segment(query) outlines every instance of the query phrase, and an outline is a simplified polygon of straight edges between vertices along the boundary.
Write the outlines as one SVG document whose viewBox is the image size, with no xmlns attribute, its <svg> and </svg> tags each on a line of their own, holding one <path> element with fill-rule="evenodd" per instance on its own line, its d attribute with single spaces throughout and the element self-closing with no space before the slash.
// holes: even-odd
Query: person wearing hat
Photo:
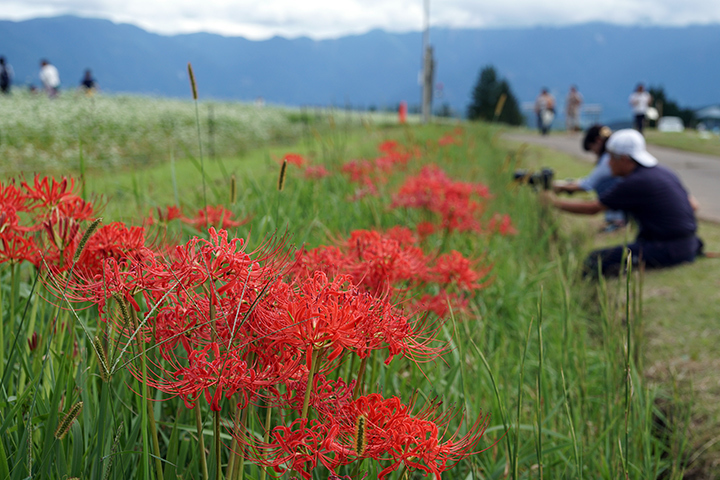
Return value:
<svg viewBox="0 0 720 480">
<path fill-rule="evenodd" d="M 555 207 L 566 212 L 592 215 L 608 209 L 623 210 L 636 219 L 639 229 L 637 239 L 626 247 L 632 252 L 633 264 L 637 265 L 641 259 L 648 268 L 666 267 L 693 261 L 702 251 L 702 241 L 696 236 L 697 224 L 694 212 L 698 205 L 684 188 L 676 174 L 658 163 L 657 159 L 647 151 L 644 137 L 635 129 L 623 129 L 611 135 L 605 147 L 610 156 L 609 165 L 613 175 L 624 179 L 612 188 L 600 194 L 598 200 L 581 202 L 557 199 L 551 196 L 546 200 Z M 619 273 L 622 265 L 624 244 L 613 247 L 592 251 L 585 263 L 585 274 L 592 275 L 599 273 L 606 275 Z"/>
<path fill-rule="evenodd" d="M 597 124 L 588 129 L 582 143 L 584 151 L 591 151 L 597 155 L 597 160 L 594 169 L 585 177 L 571 181 L 553 181 L 553 189 L 555 193 L 572 193 L 580 191 L 589 191 L 593 190 L 599 195 L 613 187 L 618 182 L 622 180 L 618 177 L 613 176 L 609 164 L 610 156 L 606 149 L 606 144 L 612 132 L 609 127 Z M 625 225 L 625 216 L 622 211 L 606 210 L 605 215 L 606 225 L 602 231 L 606 232 L 612 232 Z"/>
</svg>

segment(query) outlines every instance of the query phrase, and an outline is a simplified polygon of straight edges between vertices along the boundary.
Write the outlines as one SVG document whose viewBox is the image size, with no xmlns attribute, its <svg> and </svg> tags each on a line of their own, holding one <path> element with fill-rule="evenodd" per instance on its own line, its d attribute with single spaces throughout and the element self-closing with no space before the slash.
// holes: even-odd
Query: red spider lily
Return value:
<svg viewBox="0 0 720 480">
<path fill-rule="evenodd" d="M 33 332 L 32 336 L 27 340 L 28 342 L 28 347 L 31 352 L 35 351 L 38 345 L 39 341 L 39 337 L 37 333 L 38 332 Z"/>
<path fill-rule="evenodd" d="M 321 270 L 331 275 L 338 273 L 350 274 L 354 282 L 364 287 L 367 291 L 377 294 L 400 287 L 402 283 L 424 276 L 427 259 L 421 250 L 415 246 L 416 240 L 409 229 L 395 228 L 384 234 L 373 230 L 357 230 L 352 232 L 349 239 L 342 241 L 339 247 L 320 247 L 314 250 L 298 252 L 294 271 L 299 274 L 307 275 L 316 270 Z"/>
<path fill-rule="evenodd" d="M 36 263 L 38 260 L 38 248 L 31 237 L 26 237 L 12 231 L 5 231 L 0 236 L 0 264 L 8 262 L 13 263 L 19 263 L 23 261 L 29 261 L 37 267 L 40 266 Z"/>
<path fill-rule="evenodd" d="M 292 153 L 288 153 L 283 157 L 283 161 L 295 166 L 302 167 L 307 163 L 305 158 L 298 154 Z"/>
<path fill-rule="evenodd" d="M 298 252 L 291 273 L 300 276 L 306 276 L 317 270 L 322 271 L 331 277 L 338 274 L 349 274 L 354 283 L 375 295 L 388 294 L 396 297 L 427 285 L 438 284 L 442 292 L 433 296 L 427 295 L 415 306 L 426 306 L 435 313 L 443 312 L 442 317 L 448 313 L 447 299 L 452 300 L 451 306 L 460 311 L 466 301 L 459 295 L 446 293 L 445 288 L 453 288 L 465 293 L 485 287 L 487 283 L 479 281 L 489 274 L 492 266 L 480 267 L 480 262 L 467 259 L 457 252 L 446 254 L 434 259 L 427 257 L 417 245 L 418 240 L 411 230 L 401 227 L 396 227 L 384 233 L 366 230 L 353 231 L 348 240 L 337 240 L 338 246 L 321 247 L 311 250 Z"/>
<path fill-rule="evenodd" d="M 264 466 L 271 467 L 278 473 L 282 474 L 289 469 L 299 473 L 306 480 L 311 480 L 313 471 L 320 463 L 334 474 L 337 467 L 345 463 L 349 452 L 343 451 L 335 441 L 338 429 L 336 425 L 323 423 L 317 420 L 297 419 L 288 426 L 277 426 L 270 433 L 271 440 L 267 443 L 260 441 L 253 441 L 251 452 L 256 456 L 255 461 Z M 244 435 L 239 438 L 242 443 L 248 443 L 248 439 Z"/>
<path fill-rule="evenodd" d="M 434 233 L 438 230 L 438 226 L 431 222 L 425 221 L 417 224 L 416 227 L 417 234 L 422 238 L 426 238 Z"/>
<path fill-rule="evenodd" d="M 438 145 L 442 146 L 453 145 L 461 145 L 462 141 L 454 136 L 453 134 L 446 134 L 438 140 Z"/>
<path fill-rule="evenodd" d="M 299 289 L 282 309 L 276 319 L 275 331 L 267 332 L 268 340 L 275 342 L 281 342 L 286 345 L 290 345 L 305 353 L 308 370 L 316 367 L 312 365 L 311 358 L 315 350 L 327 353 L 324 361 L 331 362 L 345 350 L 362 346 L 355 326 L 371 313 L 377 302 L 368 295 L 360 292 L 352 284 L 349 277 L 338 276 L 331 283 L 323 272 L 316 272 L 313 276 L 301 284 Z"/>
<path fill-rule="evenodd" d="M 324 166 L 320 165 L 312 166 L 314 165 L 310 165 L 305 168 L 304 174 L 305 178 L 310 179 L 321 179 L 326 177 L 330 175 L 330 173 Z"/>
<path fill-rule="evenodd" d="M 454 285 L 463 290 L 475 290 L 485 286 L 478 281 L 487 276 L 491 269 L 490 265 L 478 271 L 478 261 L 473 262 L 465 257 L 454 249 L 450 253 L 439 256 L 430 271 L 430 274 L 433 281 L 444 286 L 450 285 Z"/>
<path fill-rule="evenodd" d="M 42 207 L 50 209 L 61 204 L 77 200 L 79 197 L 72 193 L 74 186 L 74 179 L 68 179 L 65 177 L 58 181 L 51 177 L 41 177 L 37 174 L 32 185 L 24 182 L 22 184 L 28 195 L 32 199 L 36 201 L 34 208 Z"/>
<path fill-rule="evenodd" d="M 356 381 L 352 381 L 347 385 L 343 379 L 333 380 L 327 379 L 326 375 L 320 374 L 315 376 L 313 382 L 314 386 L 310 398 L 309 405 L 315 410 L 319 412 L 326 412 L 341 409 L 353 402 L 353 391 Z M 273 406 L 281 406 L 292 409 L 299 413 L 302 409 L 307 385 L 307 371 L 305 375 L 298 378 L 298 380 L 291 381 L 286 384 L 287 388 L 286 392 L 279 397 Z M 328 403 L 333 405 L 328 407 Z"/>
<path fill-rule="evenodd" d="M 506 214 L 502 214 L 496 213 L 490 221 L 488 225 L 488 230 L 497 232 L 504 236 L 507 235 L 514 235 L 518 233 L 518 232 L 512 224 L 511 218 Z"/>
<path fill-rule="evenodd" d="M 399 144 L 395 141 L 390 140 L 382 142 L 378 147 L 378 150 L 385 153 L 391 153 L 397 151 L 398 145 Z"/>
<path fill-rule="evenodd" d="M 0 182 L 0 235 L 9 229 L 18 232 L 23 231 L 23 232 L 31 230 L 31 228 L 22 226 L 18 216 L 18 212 L 25 212 L 29 209 L 28 202 L 30 198 L 15 187 L 14 183 L 9 183 L 4 185 Z"/>
<path fill-rule="evenodd" d="M 155 255 L 145 244 L 145 229 L 141 227 L 128 227 L 120 222 L 115 222 L 99 228 L 88 240 L 77 262 L 76 271 L 84 271 L 86 275 L 91 276 L 102 272 L 102 266 L 106 259 L 112 258 L 121 264 L 130 258 L 138 260 Z"/>
<path fill-rule="evenodd" d="M 423 470 L 426 474 L 433 473 L 438 480 L 442 472 L 451 468 L 461 460 L 478 452 L 477 447 L 489 423 L 490 415 L 480 415 L 464 436 L 459 437 L 458 432 L 448 435 L 449 425 L 458 416 L 452 409 L 440 411 L 441 402 L 431 401 L 416 414 L 412 414 L 413 404 L 405 405 L 396 397 L 384 398 L 377 393 L 358 398 L 351 406 L 341 410 L 327 413 L 328 418 L 333 418 L 338 424 L 337 443 L 352 451 L 357 457 L 370 458 L 391 464 L 379 473 L 378 478 L 385 478 L 389 473 L 398 469 L 403 465 L 410 469 Z M 354 447 L 357 443 L 357 421 L 360 416 L 364 418 L 363 431 L 365 448 L 360 453 Z M 336 451 L 343 451 L 340 446 L 329 444 Z"/>
<path fill-rule="evenodd" d="M 381 144 L 379 148 L 384 155 L 372 160 L 352 160 L 343 165 L 342 172 L 348 175 L 351 182 L 360 184 L 361 188 L 352 196 L 352 201 L 357 200 L 365 196 L 378 194 L 378 186 L 387 182 L 389 174 L 399 166 L 404 167 L 412 156 L 410 153 L 399 150 L 396 142 L 392 141 L 388 141 Z"/>
<path fill-rule="evenodd" d="M 173 220 L 178 219 L 183 219 L 184 217 L 180 208 L 176 206 L 168 206 L 164 208 L 158 207 L 156 208 L 157 212 L 158 220 L 161 223 L 167 223 Z M 145 224 L 151 225 L 155 223 L 155 220 L 153 216 L 152 212 L 150 212 L 146 220 Z"/>
<path fill-rule="evenodd" d="M 440 216 L 442 227 L 449 231 L 481 231 L 480 218 L 484 210 L 484 205 L 477 200 L 491 197 L 488 188 L 483 185 L 452 181 L 440 168 L 433 166 L 425 166 L 418 176 L 409 178 L 394 197 L 392 207 L 421 208 L 434 213 Z"/>
<path fill-rule="evenodd" d="M 180 396 L 188 408 L 193 408 L 195 402 L 199 396 L 203 395 L 213 411 L 221 411 L 220 402 L 223 396 L 229 399 L 238 392 L 242 395 L 238 402 L 238 408 L 245 408 L 248 403 L 250 393 L 262 387 L 267 382 L 260 379 L 249 365 L 244 357 L 248 353 L 240 350 L 227 351 L 222 349 L 220 344 L 213 342 L 200 350 L 191 350 L 187 353 L 187 366 L 172 365 L 161 370 L 170 374 L 148 382 L 151 386 L 169 394 Z M 142 377 L 142 372 L 134 371 L 134 376 Z"/>
<path fill-rule="evenodd" d="M 191 225 L 199 230 L 212 226 L 219 227 L 223 229 L 238 227 L 250 221 L 250 217 L 240 220 L 233 220 L 233 213 L 222 206 L 209 206 L 198 211 L 195 217 L 191 219 L 187 218 L 181 218 L 184 222 Z"/>
<path fill-rule="evenodd" d="M 450 307 L 455 312 L 467 311 L 468 300 L 456 293 L 452 293 L 442 290 L 439 294 L 431 295 L 427 294 L 422 296 L 420 300 L 415 303 L 415 308 L 420 311 L 428 311 L 432 312 L 440 318 L 446 318 L 450 312 Z"/>
</svg>

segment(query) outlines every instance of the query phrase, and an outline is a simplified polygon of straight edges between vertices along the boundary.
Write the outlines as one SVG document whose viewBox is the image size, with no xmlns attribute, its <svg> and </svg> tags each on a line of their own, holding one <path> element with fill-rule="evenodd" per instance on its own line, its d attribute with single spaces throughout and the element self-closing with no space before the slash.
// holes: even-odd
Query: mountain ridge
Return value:
<svg viewBox="0 0 720 480">
<path fill-rule="evenodd" d="M 174 35 L 158 35 L 129 24 L 117 24 L 107 20 L 62 16 L 27 20 L 22 22 L 0 21 L 1 53 L 15 69 L 17 84 L 36 84 L 40 58 L 47 58 L 60 69 L 63 89 L 76 87 L 85 68 L 91 68 L 104 92 L 133 93 L 189 98 L 186 64 L 192 62 L 201 98 L 251 101 L 261 96 L 268 102 L 291 105 L 330 105 L 363 108 L 392 107 L 402 100 L 418 105 L 421 93 L 417 81 L 420 68 L 422 36 L 420 32 L 393 33 L 378 29 L 333 39 L 315 40 L 304 36 L 290 39 L 278 36 L 259 41 L 204 32 Z M 604 119 L 630 116 L 627 98 L 637 82 L 664 87 L 668 97 L 687 107 L 700 107 L 719 102 L 720 62 L 716 62 L 720 44 L 720 25 L 698 25 L 686 27 L 620 26 L 596 22 L 573 26 L 551 27 L 470 29 L 432 28 L 429 34 L 437 62 L 435 107 L 447 102 L 458 113 L 464 113 L 481 68 L 493 64 L 501 77 L 506 77 L 520 102 L 531 102 L 543 86 L 551 89 L 561 108 L 570 85 L 577 84 L 587 103 L 602 104 Z"/>
</svg>

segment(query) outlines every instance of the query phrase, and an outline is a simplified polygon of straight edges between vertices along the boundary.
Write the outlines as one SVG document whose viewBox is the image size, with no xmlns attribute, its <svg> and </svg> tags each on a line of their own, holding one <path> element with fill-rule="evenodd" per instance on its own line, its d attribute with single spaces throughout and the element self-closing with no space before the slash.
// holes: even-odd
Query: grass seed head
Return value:
<svg viewBox="0 0 720 480">
<path fill-rule="evenodd" d="M 284 187 L 287 165 L 287 161 L 288 160 L 284 159 L 281 168 L 278 181 L 278 191 L 282 191 Z"/>
<path fill-rule="evenodd" d="M 61 440 L 65 437 L 75 419 L 77 418 L 81 411 L 83 406 L 83 402 L 81 401 L 74 404 L 70 410 L 63 418 L 60 422 L 54 434 L 56 439 Z"/>
<path fill-rule="evenodd" d="M 367 447 L 367 417 L 364 415 L 359 415 L 356 421 L 355 432 L 355 450 L 358 457 L 360 457 L 364 454 Z"/>
<path fill-rule="evenodd" d="M 197 88 L 193 70 L 190 62 L 188 62 L 188 72 L 190 80 L 193 98 L 193 100 L 198 100 Z"/>
<path fill-rule="evenodd" d="M 92 223 L 88 228 L 81 239 L 76 250 L 73 259 L 73 263 L 77 262 L 89 239 L 95 232 L 101 223 L 103 219 L 99 218 L 92 222 Z"/>
<path fill-rule="evenodd" d="M 95 335 L 93 342 L 93 348 L 96 354 L 98 360 L 98 364 L 101 378 L 104 382 L 108 382 L 110 378 L 110 375 L 106 353 L 101 341 L 99 337 Z"/>
</svg>

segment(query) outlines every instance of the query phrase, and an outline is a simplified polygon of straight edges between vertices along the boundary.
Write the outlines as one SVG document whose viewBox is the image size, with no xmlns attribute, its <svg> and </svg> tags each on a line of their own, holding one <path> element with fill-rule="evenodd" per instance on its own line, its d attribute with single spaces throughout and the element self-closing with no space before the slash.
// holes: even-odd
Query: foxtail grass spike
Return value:
<svg viewBox="0 0 720 480">
<path fill-rule="evenodd" d="M 99 337 L 95 335 L 93 342 L 93 347 L 95 352 L 97 356 L 101 379 L 105 382 L 108 382 L 110 378 L 109 365 L 105 351 L 101 341 Z"/>
<path fill-rule="evenodd" d="M 128 328 L 131 324 L 131 317 L 124 298 L 118 293 L 113 293 L 113 297 L 118 304 L 124 321 L 124 325 Z"/>
<path fill-rule="evenodd" d="M 120 436 L 124 425 L 124 421 L 121 421 L 116 432 L 112 446 L 110 452 L 108 459 L 108 463 L 106 467 L 104 477 L 103 475 L 103 480 L 107 480 L 110 478 L 110 474 L 114 458 L 117 453 L 119 445 Z"/>
<path fill-rule="evenodd" d="M 80 241 L 74 255 L 73 260 L 74 263 L 77 262 L 89 239 L 95 232 L 99 226 L 102 222 L 102 218 L 98 218 L 88 227 Z"/>
<path fill-rule="evenodd" d="M 283 160 L 283 164 L 282 164 L 279 176 L 278 183 L 278 191 L 282 191 L 284 187 L 285 178 L 287 165 L 287 160 Z"/>
<path fill-rule="evenodd" d="M 355 429 L 355 450 L 358 457 L 361 457 L 364 453 L 367 447 L 367 430 L 366 426 L 367 422 L 367 418 L 363 415 L 360 415 L 357 419 Z"/>
<path fill-rule="evenodd" d="M 61 440 L 65 437 L 75 419 L 77 418 L 81 411 L 83 406 L 83 402 L 81 401 L 74 404 L 70 410 L 63 418 L 59 424 L 54 434 L 56 439 Z"/>
<path fill-rule="evenodd" d="M 194 100 L 198 100 L 197 88 L 193 70 L 192 66 L 190 62 L 188 62 L 188 72 L 192 91 L 193 99 Z"/>
</svg>

